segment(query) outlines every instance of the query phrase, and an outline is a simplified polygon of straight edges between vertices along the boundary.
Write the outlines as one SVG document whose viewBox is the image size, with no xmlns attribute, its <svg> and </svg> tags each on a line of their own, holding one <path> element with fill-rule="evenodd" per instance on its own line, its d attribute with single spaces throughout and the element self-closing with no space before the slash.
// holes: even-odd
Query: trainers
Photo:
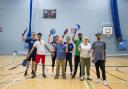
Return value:
<svg viewBox="0 0 128 89">
<path fill-rule="evenodd" d="M 58 76 L 55 76 L 54 79 L 58 79 Z"/>
<path fill-rule="evenodd" d="M 94 82 L 99 83 L 100 81 L 100 79 L 99 78 Z"/>
<path fill-rule="evenodd" d="M 80 78 L 83 76 L 80 74 L 79 77 Z"/>
<path fill-rule="evenodd" d="M 72 75 L 72 72 L 70 72 L 70 75 Z"/>
<path fill-rule="evenodd" d="M 43 74 L 43 77 L 46 78 L 46 76 L 47 75 Z"/>
<path fill-rule="evenodd" d="M 81 76 L 80 80 L 83 81 L 84 80 L 84 76 Z"/>
<path fill-rule="evenodd" d="M 34 74 L 34 71 L 32 69 L 31 74 Z"/>
<path fill-rule="evenodd" d="M 27 71 L 25 71 L 24 76 L 28 75 L 27 74 Z"/>
<path fill-rule="evenodd" d="M 92 80 L 91 76 L 87 76 L 86 80 L 87 79 L 88 80 Z"/>
<path fill-rule="evenodd" d="M 66 80 L 66 77 L 63 77 L 64 80 Z"/>
<path fill-rule="evenodd" d="M 108 84 L 108 83 L 105 79 L 103 82 L 104 86 L 107 86 Z"/>
<path fill-rule="evenodd" d="M 52 76 L 55 74 L 52 72 L 51 75 Z"/>
<path fill-rule="evenodd" d="M 33 74 L 31 78 L 35 78 L 36 76 L 36 74 Z"/>
<path fill-rule="evenodd" d="M 72 75 L 72 78 L 75 78 L 75 75 Z"/>
</svg>

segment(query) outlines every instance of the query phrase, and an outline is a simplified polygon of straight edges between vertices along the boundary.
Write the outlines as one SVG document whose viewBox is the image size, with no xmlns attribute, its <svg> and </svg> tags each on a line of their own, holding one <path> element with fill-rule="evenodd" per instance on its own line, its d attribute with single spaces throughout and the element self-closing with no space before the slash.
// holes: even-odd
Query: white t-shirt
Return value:
<svg viewBox="0 0 128 89">
<path fill-rule="evenodd" d="M 41 55 L 45 55 L 45 48 L 46 42 L 43 40 L 39 41 L 37 40 L 34 44 L 33 46 L 37 48 L 37 54 Z"/>
<path fill-rule="evenodd" d="M 81 43 L 80 46 L 81 50 L 80 53 L 80 57 L 82 57 L 86 58 L 90 57 L 89 51 L 91 48 L 91 44 L 89 42 L 86 46 L 84 43 Z"/>
</svg>

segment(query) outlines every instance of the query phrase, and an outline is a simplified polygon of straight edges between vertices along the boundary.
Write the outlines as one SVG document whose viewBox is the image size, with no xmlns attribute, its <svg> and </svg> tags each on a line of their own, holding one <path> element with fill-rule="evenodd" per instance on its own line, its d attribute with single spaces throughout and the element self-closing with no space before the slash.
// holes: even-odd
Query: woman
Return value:
<svg viewBox="0 0 128 89">
<path fill-rule="evenodd" d="M 85 67 L 86 65 L 87 78 L 85 79 L 90 80 L 91 80 L 90 73 L 90 66 L 91 60 L 90 55 L 91 57 L 90 53 L 91 55 L 91 43 L 90 45 L 88 37 L 84 37 L 83 42 L 80 44 L 78 50 L 79 48 L 80 53 L 80 57 L 81 71 L 81 78 L 80 78 L 82 82 L 85 78 Z"/>
<path fill-rule="evenodd" d="M 53 36 L 53 42 L 50 41 L 51 37 L 49 34 L 48 42 L 53 46 L 53 50 L 54 48 L 58 43 L 59 36 L 57 34 L 54 38 Z M 52 71 L 51 75 L 53 76 L 54 74 L 54 70 L 56 58 L 56 51 L 52 53 L 55 55 L 51 55 L 52 61 Z"/>
</svg>

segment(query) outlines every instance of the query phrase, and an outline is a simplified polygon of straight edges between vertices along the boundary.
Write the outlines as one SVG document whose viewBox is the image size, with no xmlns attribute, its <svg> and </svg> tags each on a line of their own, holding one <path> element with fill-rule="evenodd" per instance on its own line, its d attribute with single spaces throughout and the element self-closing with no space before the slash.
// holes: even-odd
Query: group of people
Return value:
<svg viewBox="0 0 128 89">
<path fill-rule="evenodd" d="M 66 72 L 67 62 L 69 62 L 70 68 L 70 73 L 73 79 L 75 77 L 77 73 L 78 66 L 80 66 L 80 74 L 79 72 L 80 79 L 82 82 L 85 78 L 85 65 L 86 67 L 86 79 L 88 80 L 92 80 L 91 75 L 90 77 L 90 72 L 91 60 L 95 65 L 97 78 L 96 83 L 98 83 L 101 81 L 100 76 L 100 69 L 101 69 L 103 81 L 104 85 L 108 85 L 108 83 L 106 80 L 105 66 L 106 56 L 106 46 L 105 42 L 101 40 L 101 33 L 97 33 L 95 34 L 96 38 L 96 41 L 95 41 L 91 44 L 88 37 L 83 37 L 82 33 L 78 33 L 78 37 L 77 39 L 75 38 L 76 34 L 76 30 L 73 34 L 72 39 L 73 43 L 71 43 L 71 39 L 68 35 L 66 38 L 66 42 L 62 42 L 64 41 L 64 36 L 62 36 L 56 35 L 54 40 L 52 42 L 51 39 L 51 35 L 49 35 L 48 40 L 48 44 L 49 42 L 52 46 L 52 49 L 49 49 L 46 42 L 44 40 L 41 33 L 38 33 L 32 32 L 32 37 L 30 38 L 25 38 L 23 33 L 22 35 L 22 39 L 29 44 L 29 49 L 27 58 L 28 62 L 24 76 L 26 76 L 31 59 L 32 61 L 32 78 L 36 77 L 36 74 L 37 66 L 41 59 L 42 64 L 42 68 L 43 74 L 41 75 L 45 78 L 46 78 L 45 71 L 45 63 L 46 49 L 51 53 L 52 65 L 52 71 L 51 75 L 54 75 L 54 70 L 55 64 L 56 62 L 56 73 L 54 78 L 57 79 L 59 78 L 60 65 L 62 69 L 62 78 L 65 79 L 66 79 Z M 72 55 L 74 48 L 75 49 L 74 66 L 74 70 L 72 67 Z M 74 42 L 75 48 L 73 45 Z M 36 37 L 37 34 L 37 39 Z"/>
</svg>

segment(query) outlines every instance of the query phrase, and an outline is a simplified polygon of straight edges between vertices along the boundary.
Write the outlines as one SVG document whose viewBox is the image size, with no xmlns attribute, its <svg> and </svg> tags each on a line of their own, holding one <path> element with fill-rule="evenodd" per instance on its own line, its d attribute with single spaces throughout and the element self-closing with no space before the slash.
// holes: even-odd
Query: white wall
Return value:
<svg viewBox="0 0 128 89">
<path fill-rule="evenodd" d="M 54 28 L 57 30 L 57 34 L 62 34 L 65 29 L 74 27 L 75 24 L 80 24 L 81 26 L 80 32 L 90 37 L 91 41 L 95 40 L 94 34 L 97 32 L 101 32 L 102 30 L 102 25 L 112 25 L 111 18 L 110 7 L 109 0 L 33 0 L 33 11 L 32 26 L 32 30 L 36 32 L 42 32 L 44 38 L 46 41 L 48 36 L 50 28 Z M 0 53 L 7 53 L 14 49 L 16 50 L 25 51 L 23 47 L 23 44 L 20 38 L 21 38 L 21 34 L 24 30 L 24 29 L 28 27 L 29 17 L 29 0 L 11 0 L 11 3 L 10 0 L 0 0 L 0 24 L 4 29 L 3 33 L 0 33 L 0 45 L 2 45 L 0 48 Z M 126 0 L 118 0 L 119 6 L 119 10 L 120 16 L 121 26 L 123 33 L 124 39 L 128 39 L 128 29 L 127 31 L 128 25 L 128 8 L 127 10 L 128 1 Z M 107 44 L 107 53 L 109 54 L 122 53 L 128 53 L 128 51 L 119 51 L 117 50 L 115 36 L 113 35 L 111 39 L 105 38 L 103 37 Z M 47 19 L 41 18 L 43 14 L 43 9 L 56 9 L 57 11 L 57 18 L 55 19 Z M 71 36 L 71 33 L 67 34 Z"/>
</svg>

